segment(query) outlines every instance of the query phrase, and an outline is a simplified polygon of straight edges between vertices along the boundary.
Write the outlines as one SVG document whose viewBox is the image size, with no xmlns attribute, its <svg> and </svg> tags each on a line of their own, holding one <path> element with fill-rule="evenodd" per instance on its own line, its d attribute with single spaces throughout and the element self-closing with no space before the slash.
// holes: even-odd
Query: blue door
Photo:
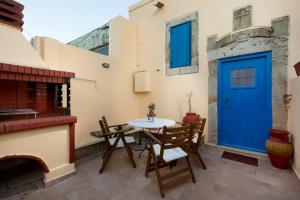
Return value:
<svg viewBox="0 0 300 200">
<path fill-rule="evenodd" d="M 218 128 L 219 126 L 218 141 L 219 145 L 232 147 L 259 152 L 265 152 L 265 142 L 268 137 L 268 132 L 272 125 L 272 52 L 264 52 L 255 54 L 223 59 L 219 60 L 219 76 L 218 91 L 219 95 L 218 106 Z"/>
</svg>

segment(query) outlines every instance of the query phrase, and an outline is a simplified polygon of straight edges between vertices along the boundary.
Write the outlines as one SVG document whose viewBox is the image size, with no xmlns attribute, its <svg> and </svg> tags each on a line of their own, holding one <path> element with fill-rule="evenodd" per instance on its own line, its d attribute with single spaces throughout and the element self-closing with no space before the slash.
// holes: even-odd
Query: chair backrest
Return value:
<svg viewBox="0 0 300 200">
<path fill-rule="evenodd" d="M 160 159 L 162 159 L 163 158 L 164 150 L 169 149 L 180 147 L 184 149 L 185 148 L 189 145 L 190 145 L 192 141 L 194 125 L 192 124 L 190 125 L 180 127 L 170 128 L 164 127 L 161 139 L 162 143 L 160 153 Z"/>
<path fill-rule="evenodd" d="M 197 134 L 196 140 L 197 138 L 197 143 L 200 143 L 201 141 L 201 140 L 204 130 L 206 123 L 206 118 L 202 118 L 198 115 L 197 114 L 197 119 L 195 123 L 194 124 L 195 126 L 194 131 L 194 135 Z"/>
<path fill-rule="evenodd" d="M 203 131 L 205 126 L 206 120 L 206 118 L 202 118 L 198 115 L 197 114 L 197 118 L 194 124 L 195 124 L 195 128 L 194 131 L 197 131 L 195 130 L 199 131 Z"/>
<path fill-rule="evenodd" d="M 108 133 L 106 134 L 110 133 L 110 130 L 107 122 L 105 116 L 103 116 L 101 121 L 100 119 L 99 122 L 101 129 L 103 133 Z"/>
</svg>

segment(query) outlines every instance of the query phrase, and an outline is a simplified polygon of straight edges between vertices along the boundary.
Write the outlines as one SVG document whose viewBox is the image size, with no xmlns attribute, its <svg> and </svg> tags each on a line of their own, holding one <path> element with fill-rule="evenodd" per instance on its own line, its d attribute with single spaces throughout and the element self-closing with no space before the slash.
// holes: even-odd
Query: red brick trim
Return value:
<svg viewBox="0 0 300 200">
<path fill-rule="evenodd" d="M 20 25 L 23 25 L 24 23 L 21 17 L 15 14 L 11 14 L 0 10 L 0 17 L 10 18 L 12 20 L 16 22 Z M 0 4 L 0 8 L 3 8 L 2 4 Z"/>
<path fill-rule="evenodd" d="M 48 173 L 49 171 L 49 169 L 45 162 L 41 159 L 37 157 L 29 155 L 9 155 L 7 156 L 2 157 L 1 156 L 0 161 L 3 161 L 13 159 L 23 158 L 27 159 L 31 159 L 37 161 L 43 168 L 45 173 Z"/>
<path fill-rule="evenodd" d="M 69 163 L 74 163 L 75 161 L 75 124 L 73 123 L 74 124 L 70 124 L 69 127 Z"/>
<path fill-rule="evenodd" d="M 56 117 L 39 118 L 35 119 L 21 120 L 13 121 L 1 122 L 0 124 L 0 128 L 1 126 L 3 127 L 4 125 L 4 131 L 2 134 L 0 131 L 0 135 L 3 134 L 11 133 L 16 132 L 27 130 L 35 129 L 40 128 L 54 126 L 66 124 L 73 124 L 77 122 L 77 117 L 73 116 L 54 116 Z"/>
<path fill-rule="evenodd" d="M 21 9 L 17 7 L 13 7 L 6 4 L 2 4 L 1 7 L 2 9 L 11 12 L 9 13 L 13 13 L 20 16 L 22 19 L 24 16 L 22 12 L 23 9 Z"/>
<path fill-rule="evenodd" d="M 4 2 L 10 5 L 11 6 L 15 7 L 22 11 L 24 9 L 24 5 L 13 0 L 2 0 L 2 2 Z"/>
<path fill-rule="evenodd" d="M 54 70 L 46 69 L 41 69 L 29 67 L 18 65 L 14 65 L 10 64 L 0 63 L 0 79 L 5 80 L 10 80 L 29 81 L 36 82 L 57 83 L 64 83 L 64 78 L 73 78 L 75 77 L 75 73 L 63 71 Z"/>
<path fill-rule="evenodd" d="M 3 133 L 4 133 L 4 124 L 2 122 L 0 125 L 0 134 Z"/>
</svg>

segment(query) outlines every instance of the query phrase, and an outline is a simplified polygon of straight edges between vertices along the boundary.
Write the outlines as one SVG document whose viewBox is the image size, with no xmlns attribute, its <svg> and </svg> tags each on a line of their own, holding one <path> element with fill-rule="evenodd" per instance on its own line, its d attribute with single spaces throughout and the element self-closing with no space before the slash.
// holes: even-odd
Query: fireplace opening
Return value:
<svg viewBox="0 0 300 200">
<path fill-rule="evenodd" d="M 69 91 L 68 83 L 63 84 L 45 83 L 41 83 L 25 81 L 7 80 L 0 80 L 0 92 L 1 96 L 0 107 L 0 121 L 11 121 L 29 119 L 58 116 L 70 115 L 70 96 L 68 99 Z"/>
<path fill-rule="evenodd" d="M 48 171 L 47 166 L 41 160 L 34 157 L 23 157 L 19 157 L 11 158 L 7 157 L 4 159 L 0 160 L 0 198 L 8 197 L 9 196 L 34 190 L 44 187 L 43 186 L 44 173 Z"/>
</svg>

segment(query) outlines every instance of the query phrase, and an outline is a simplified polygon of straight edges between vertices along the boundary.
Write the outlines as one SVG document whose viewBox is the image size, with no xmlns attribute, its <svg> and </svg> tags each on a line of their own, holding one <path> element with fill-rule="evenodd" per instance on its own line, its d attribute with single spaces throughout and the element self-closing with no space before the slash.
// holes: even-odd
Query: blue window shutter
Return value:
<svg viewBox="0 0 300 200">
<path fill-rule="evenodd" d="M 188 22 L 171 27 L 170 34 L 170 68 L 175 68 L 179 67 L 190 66 L 191 64 L 191 23 L 190 21 Z"/>
</svg>

